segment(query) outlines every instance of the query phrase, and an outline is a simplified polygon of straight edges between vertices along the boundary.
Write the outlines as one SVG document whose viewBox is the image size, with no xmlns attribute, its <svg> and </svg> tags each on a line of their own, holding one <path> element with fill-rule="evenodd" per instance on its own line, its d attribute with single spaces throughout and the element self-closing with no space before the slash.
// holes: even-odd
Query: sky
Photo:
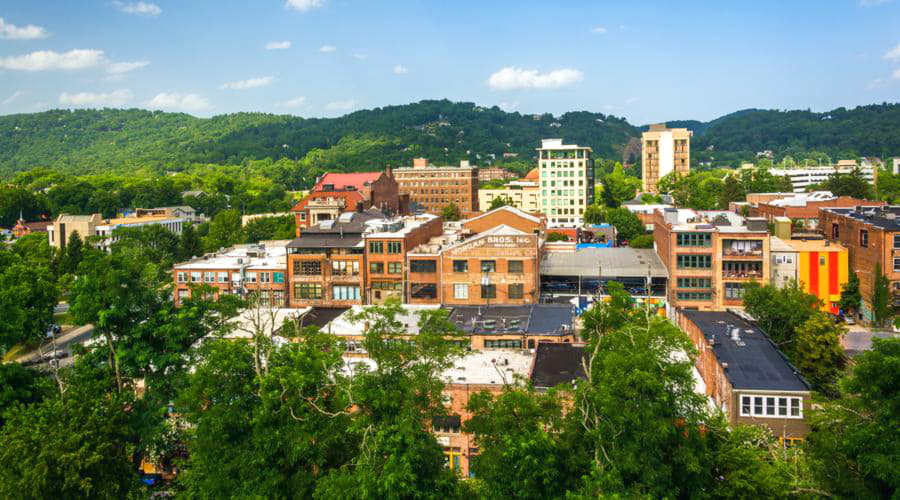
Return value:
<svg viewBox="0 0 900 500">
<path fill-rule="evenodd" d="M 60 108 L 135 107 L 185 112 L 202 117 L 241 111 L 256 111 L 312 117 L 340 116 L 354 110 L 443 98 L 527 113 L 551 113 L 584 110 L 625 117 L 634 124 L 680 119 L 708 120 L 745 108 L 828 110 L 865 104 L 900 101 L 900 0 L 597 1 L 501 0 L 151 0 L 0 0 L 0 115 Z"/>
</svg>

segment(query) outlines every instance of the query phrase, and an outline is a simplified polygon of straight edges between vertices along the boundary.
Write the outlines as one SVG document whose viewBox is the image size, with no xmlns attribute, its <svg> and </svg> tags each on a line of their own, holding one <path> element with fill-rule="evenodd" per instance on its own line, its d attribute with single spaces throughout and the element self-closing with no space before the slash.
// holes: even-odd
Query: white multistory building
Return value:
<svg viewBox="0 0 900 500">
<path fill-rule="evenodd" d="M 591 158 L 591 148 L 575 145 L 565 145 L 561 139 L 545 139 L 538 150 L 538 165 L 540 188 L 539 200 L 541 213 L 546 215 L 549 227 L 566 227 L 573 228 L 583 226 L 585 209 L 593 202 L 594 190 L 593 162 Z"/>
<path fill-rule="evenodd" d="M 815 166 L 788 168 L 770 168 L 769 171 L 773 176 L 786 176 L 790 179 L 794 192 L 801 193 L 807 191 L 808 187 L 826 182 L 829 179 L 837 174 L 849 174 L 858 169 L 864 178 L 870 183 L 874 183 L 875 177 L 875 168 L 870 164 L 858 165 L 856 161 L 852 160 L 840 160 L 836 165 Z"/>
</svg>

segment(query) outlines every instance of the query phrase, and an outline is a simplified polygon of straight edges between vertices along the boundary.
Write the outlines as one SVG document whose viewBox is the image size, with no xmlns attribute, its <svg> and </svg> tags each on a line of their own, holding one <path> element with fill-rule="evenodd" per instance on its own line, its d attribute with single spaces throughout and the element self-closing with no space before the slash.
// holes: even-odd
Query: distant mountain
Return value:
<svg viewBox="0 0 900 500">
<path fill-rule="evenodd" d="M 570 112 L 557 117 L 549 114 L 527 115 L 442 99 L 354 112 L 338 118 L 322 119 L 258 113 L 238 113 L 203 119 L 184 114 L 132 109 L 56 110 L 39 113 L 0 116 L 0 177 L 38 166 L 69 173 L 126 172 L 136 169 L 182 169 L 193 163 L 239 164 L 248 159 L 288 158 L 331 169 L 348 171 L 409 164 L 413 157 L 427 157 L 435 163 L 454 163 L 464 158 L 481 165 L 512 152 L 522 161 L 530 161 L 541 138 L 560 137 L 567 142 L 590 146 L 596 157 L 617 160 L 635 159 L 641 128 L 631 125 L 625 119 L 600 113 Z M 694 131 L 693 160 L 720 166 L 754 158 L 757 151 L 771 149 L 778 155 L 820 151 L 835 157 L 900 155 L 900 104 L 882 104 L 823 112 L 746 109 L 706 122 L 692 120 L 670 121 L 669 126 L 684 126 Z"/>
</svg>

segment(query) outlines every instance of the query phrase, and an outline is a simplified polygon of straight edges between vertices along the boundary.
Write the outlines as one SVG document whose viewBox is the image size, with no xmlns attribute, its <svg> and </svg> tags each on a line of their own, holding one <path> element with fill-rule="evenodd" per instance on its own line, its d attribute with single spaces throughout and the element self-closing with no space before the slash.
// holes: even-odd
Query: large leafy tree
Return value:
<svg viewBox="0 0 900 500">
<path fill-rule="evenodd" d="M 64 393 L 27 406 L 19 405 L 6 413 L 7 422 L 0 434 L 0 496 L 8 498 L 124 498 L 133 492 L 138 483 L 131 455 L 137 440 L 134 426 L 133 395 L 112 390 L 110 374 L 100 369 L 85 368 L 77 374 L 69 374 Z"/>
<path fill-rule="evenodd" d="M 58 291 L 55 279 L 50 269 L 35 262 L 29 262 L 13 251 L 3 247 L 0 251 L 0 319 L 0 352 L 4 352 L 17 343 L 36 341 L 41 338 L 52 321 L 54 308 L 58 299 Z"/>
<path fill-rule="evenodd" d="M 193 224 L 189 223 L 183 227 L 180 237 L 178 261 L 188 260 L 203 254 L 203 247 L 202 242 Z"/>
<path fill-rule="evenodd" d="M 601 195 L 603 202 L 609 207 L 618 207 L 623 203 L 632 199 L 640 188 L 640 180 L 624 173 L 622 165 L 617 163 L 612 172 L 608 174 L 603 178 L 602 185 L 603 189 Z"/>
<path fill-rule="evenodd" d="M 456 326 L 448 320 L 446 310 L 421 311 L 418 322 L 419 330 L 414 342 L 408 342 L 406 329 L 402 321 L 403 307 L 392 301 L 383 306 L 372 306 L 352 315 L 352 321 L 369 324 L 362 344 L 375 364 L 371 369 L 360 366 L 350 378 L 352 402 L 357 408 L 350 431 L 360 444 L 348 467 L 330 473 L 318 484 L 316 496 L 320 498 L 401 498 L 410 497 L 435 498 L 454 495 L 457 487 L 455 474 L 445 466 L 442 449 L 424 424 L 445 411 L 441 402 L 442 380 L 438 377 L 462 351 L 450 341 L 459 336 Z"/>
<path fill-rule="evenodd" d="M 623 239 L 630 240 L 645 233 L 644 225 L 634 213 L 623 207 L 606 209 L 605 220 L 616 228 L 618 237 Z"/>
<path fill-rule="evenodd" d="M 49 392 L 45 377 L 33 369 L 24 366 L 18 363 L 2 363 L 0 367 L 0 430 L 5 422 L 4 416 L 5 412 L 19 405 L 26 405 L 38 402 Z"/>
<path fill-rule="evenodd" d="M 253 342 L 267 342 L 266 338 L 255 337 L 248 342 L 212 340 L 201 349 L 198 363 L 181 395 L 178 406 L 190 426 L 185 436 L 189 454 L 178 482 L 190 496 L 223 497 L 310 498 L 321 477 L 348 461 L 358 446 L 347 432 L 351 416 L 346 410 L 350 403 L 346 393 L 335 381 L 340 380 L 341 351 L 333 338 L 314 331 L 304 331 L 298 342 L 270 348 L 265 373 L 257 375 Z"/>
<path fill-rule="evenodd" d="M 845 362 L 844 352 L 840 341 L 842 336 L 846 333 L 846 327 L 835 323 L 827 314 L 819 312 L 811 317 L 798 327 L 795 333 L 795 340 L 790 350 L 794 363 L 801 373 L 812 385 L 815 390 L 831 395 L 836 395 L 836 381 L 842 374 Z"/>
<path fill-rule="evenodd" d="M 848 196 L 860 199 L 874 199 L 874 192 L 872 186 L 864 177 L 858 168 L 847 174 L 838 174 L 831 177 L 824 183 L 824 188 L 838 196 Z"/>
<path fill-rule="evenodd" d="M 746 309 L 758 322 L 760 326 L 772 339 L 776 344 L 783 345 L 787 344 L 793 340 L 796 329 L 814 315 L 818 309 L 820 302 L 815 296 L 805 293 L 796 281 L 791 281 L 780 288 L 771 284 L 761 285 L 757 283 L 752 283 L 746 287 L 744 295 L 744 304 Z"/>
<path fill-rule="evenodd" d="M 458 221 L 461 217 L 461 213 L 458 206 L 451 202 L 442 210 L 441 214 L 442 218 L 446 221 Z"/>
<path fill-rule="evenodd" d="M 231 246 L 242 241 L 243 239 L 241 220 L 241 213 L 235 209 L 230 209 L 219 212 L 210 222 L 208 234 L 202 238 L 204 249 L 207 251 L 215 251 L 222 248 Z"/>
<path fill-rule="evenodd" d="M 807 440 L 807 449 L 818 477 L 834 495 L 859 498 L 895 498 L 900 487 L 900 454 L 900 434 L 896 433 L 900 425 L 900 339 L 873 339 L 873 349 L 858 356 L 850 374 L 841 384 L 842 397 L 822 404 L 823 408 L 812 415 L 812 431 Z"/>
</svg>

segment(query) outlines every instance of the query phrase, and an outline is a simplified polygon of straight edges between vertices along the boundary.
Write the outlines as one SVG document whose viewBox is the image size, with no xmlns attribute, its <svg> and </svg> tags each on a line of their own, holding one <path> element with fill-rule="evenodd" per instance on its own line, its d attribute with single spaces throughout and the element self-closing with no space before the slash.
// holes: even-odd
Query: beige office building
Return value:
<svg viewBox="0 0 900 500">
<path fill-rule="evenodd" d="M 562 139 L 544 139 L 538 151 L 538 165 L 540 184 L 540 211 L 547 216 L 549 227 L 580 227 L 583 223 L 583 217 L 586 207 L 594 201 L 594 181 L 593 162 L 591 158 L 591 148 L 575 145 L 564 145 Z"/>
<path fill-rule="evenodd" d="M 642 192 L 659 194 L 658 183 L 661 178 L 674 171 L 684 174 L 688 174 L 690 167 L 690 139 L 693 133 L 686 128 L 668 129 L 664 123 L 651 125 L 649 131 L 642 133 Z"/>
</svg>

